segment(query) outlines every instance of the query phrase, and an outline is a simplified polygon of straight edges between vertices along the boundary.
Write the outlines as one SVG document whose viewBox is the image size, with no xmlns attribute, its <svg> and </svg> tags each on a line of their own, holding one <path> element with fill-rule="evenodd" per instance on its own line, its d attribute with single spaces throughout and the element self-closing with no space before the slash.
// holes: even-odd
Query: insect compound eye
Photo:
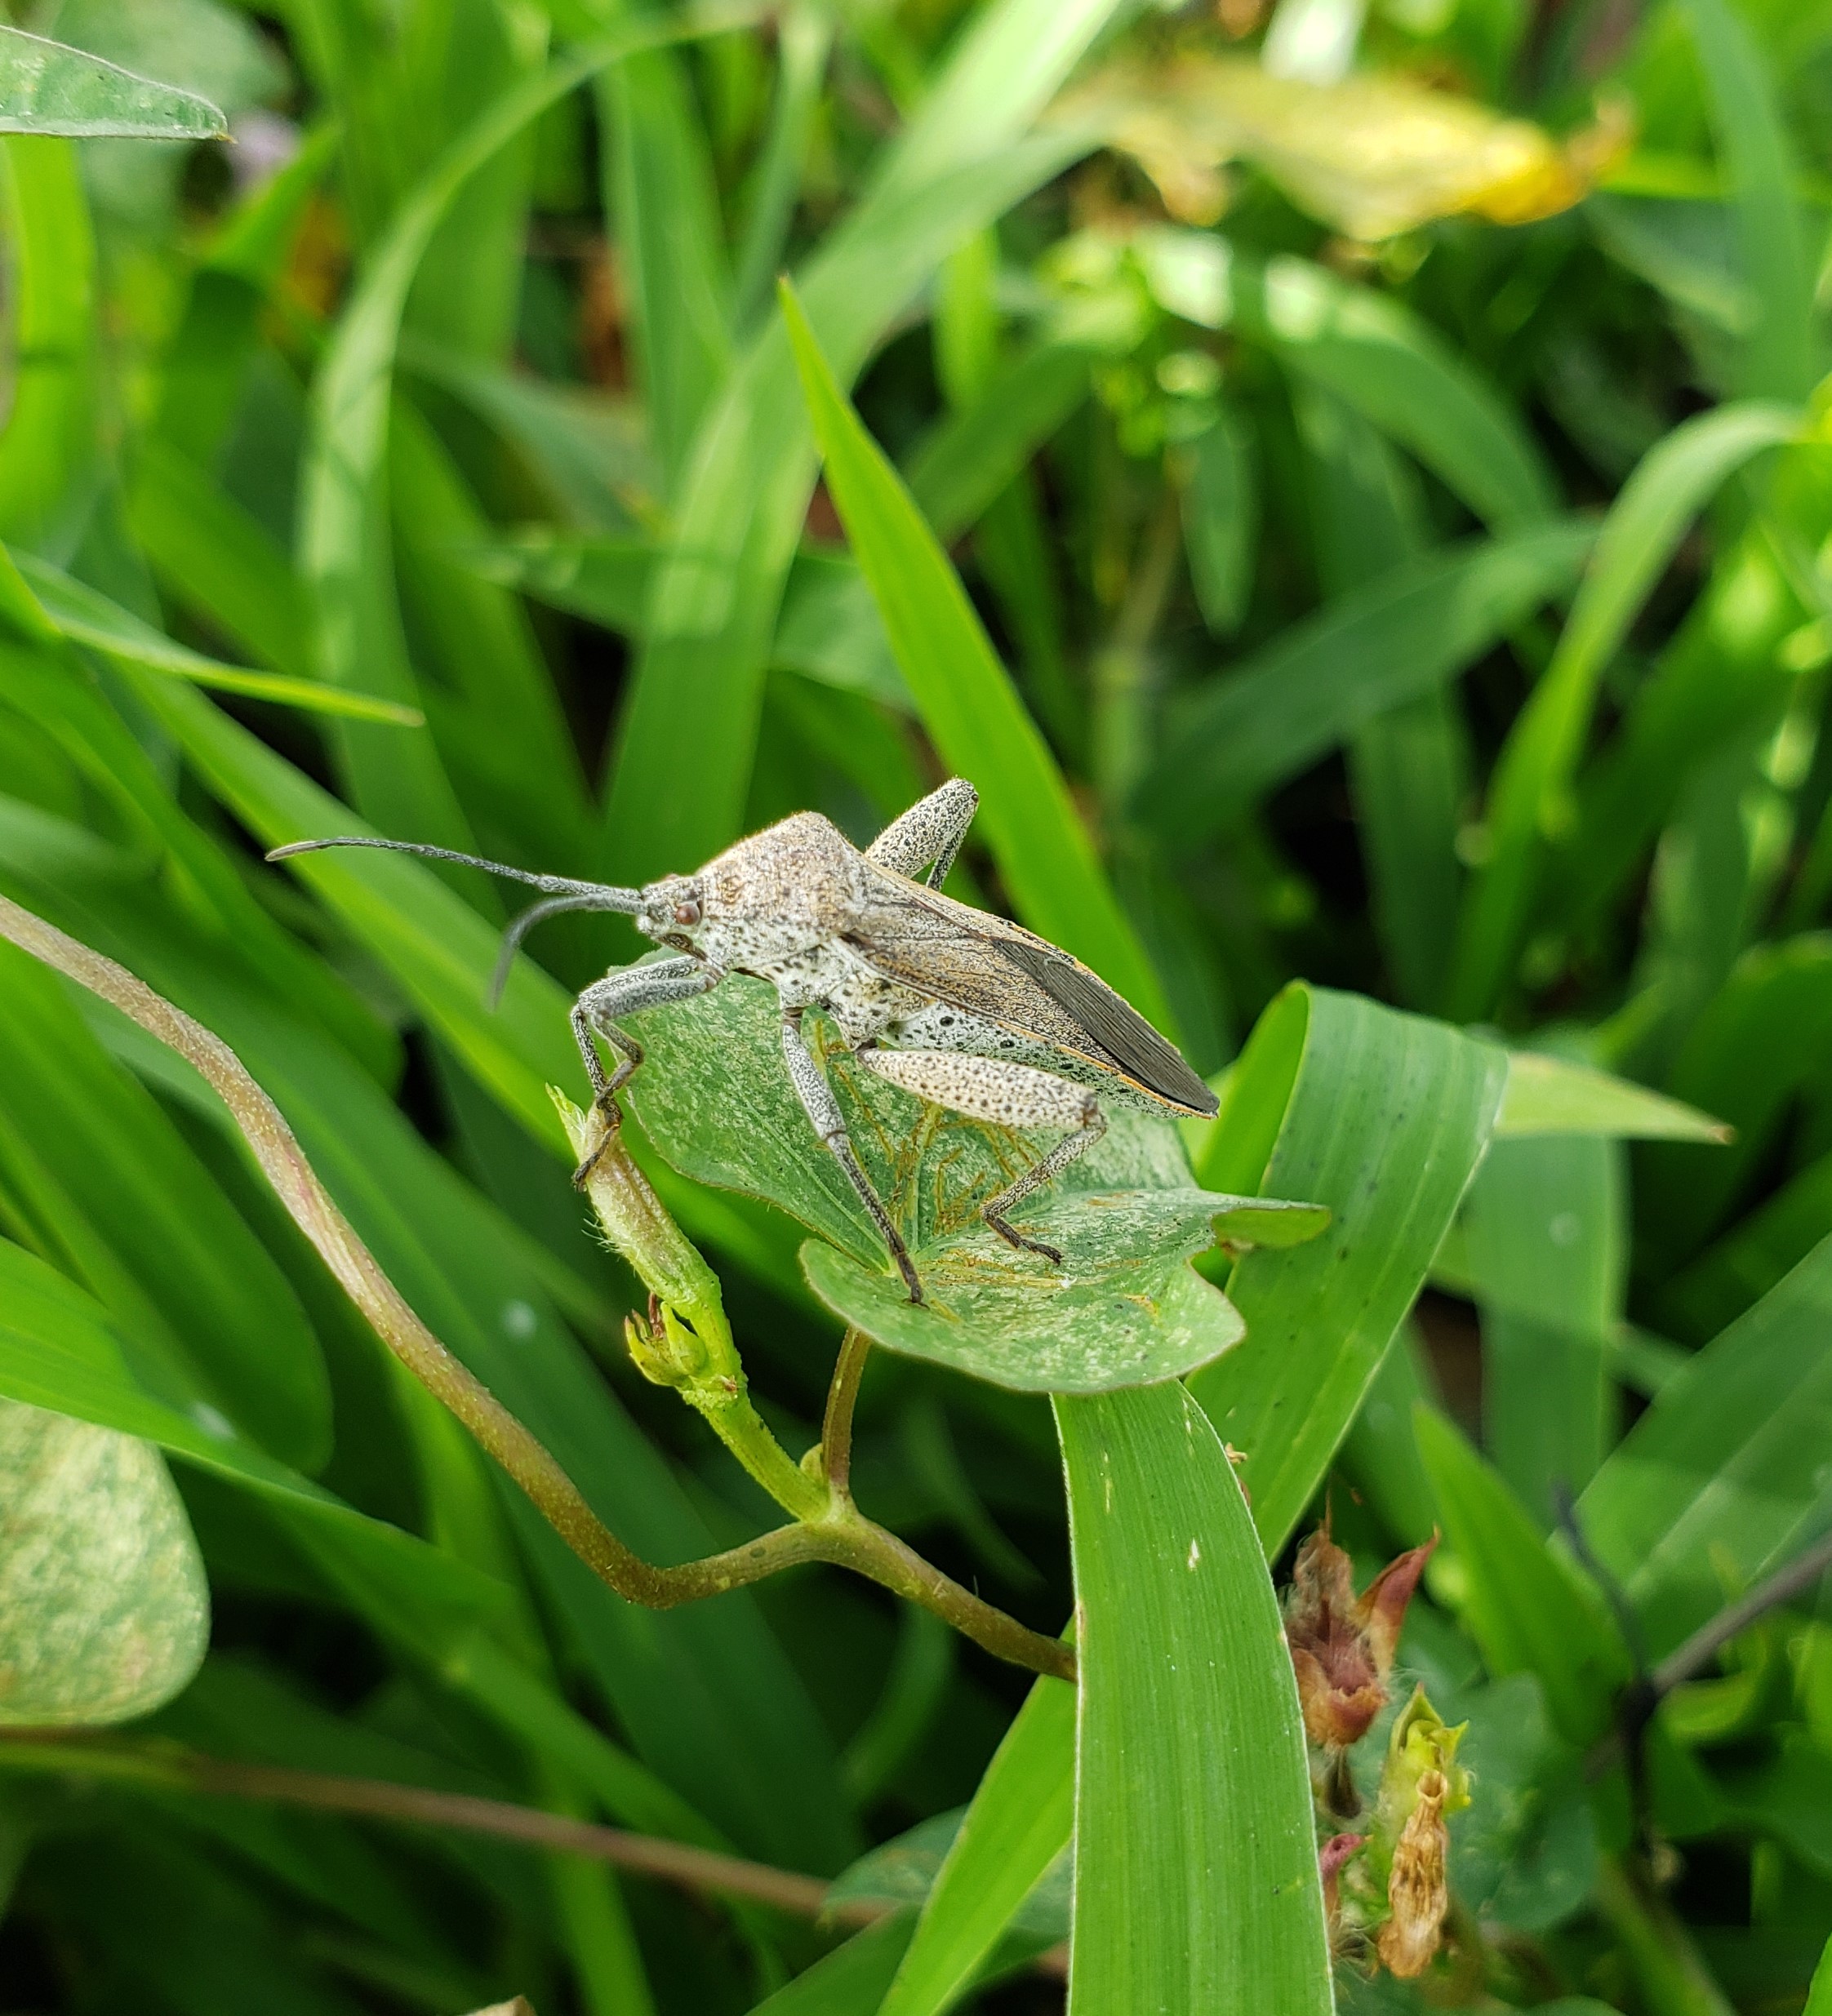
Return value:
<svg viewBox="0 0 1832 2016">
<path fill-rule="evenodd" d="M 675 904 L 673 912 L 674 921 L 681 926 L 690 927 L 698 924 L 701 915 L 700 907 L 697 902 L 688 900 Z"/>
</svg>

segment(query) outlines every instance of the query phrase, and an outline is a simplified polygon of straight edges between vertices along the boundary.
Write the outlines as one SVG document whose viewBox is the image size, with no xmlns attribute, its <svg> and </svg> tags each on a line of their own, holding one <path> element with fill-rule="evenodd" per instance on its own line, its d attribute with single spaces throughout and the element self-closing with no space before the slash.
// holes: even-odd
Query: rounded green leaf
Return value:
<svg viewBox="0 0 1832 2016">
<path fill-rule="evenodd" d="M 628 1093 L 635 1112 L 660 1154 L 686 1175 L 775 1202 L 820 1236 L 803 1248 L 803 1271 L 825 1303 L 886 1347 L 1021 1390 L 1088 1393 L 1172 1379 L 1215 1358 L 1244 1334 L 1238 1312 L 1188 1264 L 1221 1235 L 1238 1244 L 1286 1245 L 1319 1231 L 1329 1215 L 1319 1207 L 1217 1194 L 1194 1186 L 1174 1122 L 1143 1113 L 1114 1110 L 1105 1138 L 1015 1214 L 1020 1228 L 1062 1250 L 1062 1266 L 1007 1247 L 980 1222 L 978 1207 L 1054 1143 L 966 1119 L 925 1104 L 833 1052 L 825 1060 L 860 1161 L 903 1231 L 929 1299 L 919 1308 L 908 1303 L 877 1231 L 796 1100 L 782 1064 L 776 1003 L 767 986 L 739 976 L 701 999 L 643 1016 L 646 1063 Z"/>
<path fill-rule="evenodd" d="M 23 1404 L 0 1400 L 0 1725 L 116 1723 L 151 1712 L 182 1690 L 197 1672 L 208 1644 L 209 1602 L 202 1564 L 176 1490 L 157 1450 L 143 1441 Z"/>
</svg>

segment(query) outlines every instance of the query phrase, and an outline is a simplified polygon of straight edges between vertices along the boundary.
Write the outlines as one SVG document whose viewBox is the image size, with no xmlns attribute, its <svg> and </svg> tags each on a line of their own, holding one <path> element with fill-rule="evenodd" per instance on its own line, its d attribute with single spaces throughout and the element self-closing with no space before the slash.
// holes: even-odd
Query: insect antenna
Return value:
<svg viewBox="0 0 1832 2016">
<path fill-rule="evenodd" d="M 362 847 L 402 852 L 470 867 L 549 892 L 547 898 L 518 915 L 507 926 L 489 990 L 489 1003 L 493 1008 L 500 1000 L 514 954 L 530 930 L 549 917 L 568 911 L 594 910 L 634 915 L 641 908 L 642 893 L 637 890 L 534 873 L 439 846 L 372 836 L 344 836 L 296 841 L 271 850 L 265 857 L 271 863 L 301 854 L 337 847 Z"/>
</svg>

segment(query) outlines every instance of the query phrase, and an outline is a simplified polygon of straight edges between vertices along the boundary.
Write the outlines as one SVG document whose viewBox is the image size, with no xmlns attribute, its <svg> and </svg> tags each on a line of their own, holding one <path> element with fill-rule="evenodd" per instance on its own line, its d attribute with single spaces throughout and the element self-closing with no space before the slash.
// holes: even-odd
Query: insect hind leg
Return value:
<svg viewBox="0 0 1832 2016">
<path fill-rule="evenodd" d="M 980 1206 L 982 1219 L 1007 1244 L 1061 1264 L 1061 1250 L 1019 1232 L 1007 1215 L 1015 1206 L 1051 1183 L 1105 1133 L 1107 1123 L 1095 1093 L 1053 1073 L 1021 1064 L 959 1052 L 871 1050 L 860 1053 L 859 1062 L 878 1075 L 925 1099 L 972 1117 L 1016 1127 L 1064 1126 L 1071 1130 L 1051 1151 L 1010 1185 Z"/>
<path fill-rule="evenodd" d="M 711 990 L 724 976 L 720 970 L 691 957 L 684 956 L 615 972 L 585 989 L 576 1000 L 569 1016 L 603 1126 L 600 1139 L 574 1171 L 574 1186 L 583 1188 L 597 1162 L 620 1127 L 621 1116 L 616 1096 L 643 1061 L 643 1047 L 616 1023 L 619 1016 L 685 1001 Z M 616 1068 L 607 1074 L 594 1038 L 601 1033 L 619 1055 Z"/>
<path fill-rule="evenodd" d="M 904 1280 L 912 1304 L 923 1303 L 923 1286 L 902 1236 L 857 1157 L 834 1092 L 808 1049 L 800 1031 L 801 1010 L 785 1011 L 781 1026 L 785 1060 L 793 1086 L 819 1138 L 841 1168 L 874 1220 Z"/>
<path fill-rule="evenodd" d="M 965 780 L 956 777 L 912 806 L 878 835 L 865 850 L 869 859 L 914 879 L 927 868 L 927 886 L 937 888 L 946 877 L 976 811 L 980 797 L 976 788 Z"/>
</svg>

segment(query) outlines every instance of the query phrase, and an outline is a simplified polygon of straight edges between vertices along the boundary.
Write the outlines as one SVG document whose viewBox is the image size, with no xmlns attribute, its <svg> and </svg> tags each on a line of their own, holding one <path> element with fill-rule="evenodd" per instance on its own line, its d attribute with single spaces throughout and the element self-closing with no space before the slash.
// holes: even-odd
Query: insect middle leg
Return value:
<svg viewBox="0 0 1832 2016">
<path fill-rule="evenodd" d="M 621 1123 L 616 1095 L 643 1061 L 643 1047 L 617 1024 L 616 1017 L 688 1000 L 710 990 L 725 977 L 722 970 L 699 959 L 684 956 L 614 972 L 582 991 L 571 1012 L 571 1021 L 604 1130 L 598 1141 L 574 1172 L 574 1185 L 581 1188 Z M 603 1035 L 619 1055 L 616 1070 L 607 1075 L 594 1039 L 594 1032 Z"/>
<path fill-rule="evenodd" d="M 785 1063 L 791 1081 L 816 1133 L 838 1164 L 874 1221 L 904 1280 L 913 1304 L 923 1303 L 922 1285 L 900 1232 L 856 1157 L 834 1091 L 807 1048 L 801 1032 L 801 1010 L 785 1011 L 782 1022 L 782 1040 Z"/>
<path fill-rule="evenodd" d="M 1012 1209 L 1054 1179 L 1105 1134 L 1107 1122 L 1094 1092 L 1048 1072 L 1020 1064 L 958 1052 L 882 1050 L 860 1051 L 859 1063 L 917 1096 L 974 1118 L 1016 1127 L 1063 1126 L 1073 1130 L 1041 1160 L 980 1208 L 985 1223 L 1009 1245 L 1061 1263 L 1061 1250 L 1019 1232 L 1007 1219 Z"/>
</svg>

